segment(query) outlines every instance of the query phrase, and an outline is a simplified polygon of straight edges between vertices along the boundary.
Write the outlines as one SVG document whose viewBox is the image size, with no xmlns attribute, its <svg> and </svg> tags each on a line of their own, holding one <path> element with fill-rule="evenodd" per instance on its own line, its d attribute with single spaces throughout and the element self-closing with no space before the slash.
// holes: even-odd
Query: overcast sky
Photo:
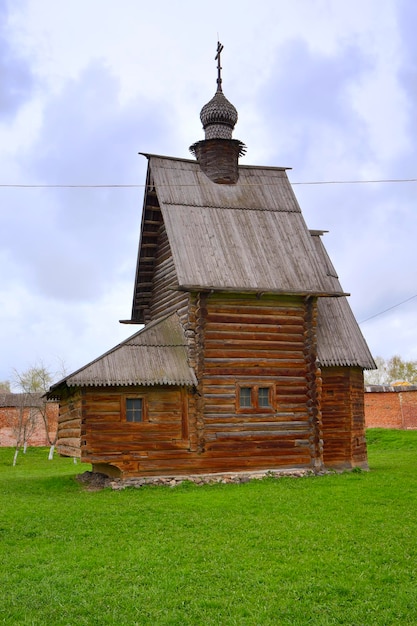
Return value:
<svg viewBox="0 0 417 626">
<path fill-rule="evenodd" d="M 130 316 L 147 159 L 139 151 L 191 159 L 188 146 L 204 137 L 199 118 L 200 109 L 214 94 L 216 86 L 215 50 L 218 36 L 223 44 L 223 91 L 240 113 L 233 137 L 248 145 L 244 164 L 292 167 L 289 174 L 309 228 L 330 231 L 323 238 L 373 355 L 388 358 L 397 353 L 407 360 L 417 360 L 417 182 L 364 182 L 371 181 L 417 179 L 417 3 L 413 0 L 217 0 L 204 3 L 194 0 L 62 0 L 0 0 L 0 380 L 10 379 L 14 368 L 21 371 L 41 362 L 55 373 L 64 362 L 68 374 L 103 353 L 139 329 L 118 323 Z M 136 185 L 140 187 L 81 187 L 76 185 Z M 339 185 L 333 181 L 363 181 Z"/>
</svg>

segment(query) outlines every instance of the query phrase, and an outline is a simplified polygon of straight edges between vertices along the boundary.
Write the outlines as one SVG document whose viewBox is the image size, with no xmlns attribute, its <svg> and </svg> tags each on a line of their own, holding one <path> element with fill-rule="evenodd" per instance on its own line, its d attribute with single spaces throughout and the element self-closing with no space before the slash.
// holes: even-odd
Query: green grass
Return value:
<svg viewBox="0 0 417 626">
<path fill-rule="evenodd" d="M 12 467 L 13 449 L 0 449 L 0 624 L 56 626 L 205 625 L 289 625 L 294 626 L 342 624 L 353 626 L 417 624 L 417 432 L 373 430 L 367 432 L 371 471 L 319 477 L 270 479 L 235 485 L 162 487 L 88 492 L 74 480 L 74 475 L 90 468 L 65 459 L 47 460 L 47 450 L 31 449 Z"/>
</svg>

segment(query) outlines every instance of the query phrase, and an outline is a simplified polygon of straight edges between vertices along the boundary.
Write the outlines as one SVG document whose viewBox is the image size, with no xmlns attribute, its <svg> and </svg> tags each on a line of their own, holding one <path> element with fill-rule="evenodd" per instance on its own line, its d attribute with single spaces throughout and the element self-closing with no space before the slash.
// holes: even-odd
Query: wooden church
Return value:
<svg viewBox="0 0 417 626">
<path fill-rule="evenodd" d="M 144 325 L 138 332 L 103 355 L 51 387 L 48 396 L 60 400 L 58 450 L 62 455 L 79 456 L 96 470 L 112 476 L 165 476 L 288 468 L 334 469 L 367 468 L 364 416 L 363 369 L 374 368 L 374 363 L 322 241 L 323 232 L 308 230 L 284 167 L 241 166 L 238 159 L 245 153 L 245 145 L 231 136 L 238 117 L 235 107 L 223 96 L 219 45 L 216 95 L 200 110 L 205 138 L 191 146 L 192 160 L 145 154 L 148 164 L 131 320 L 127 322 Z"/>
</svg>

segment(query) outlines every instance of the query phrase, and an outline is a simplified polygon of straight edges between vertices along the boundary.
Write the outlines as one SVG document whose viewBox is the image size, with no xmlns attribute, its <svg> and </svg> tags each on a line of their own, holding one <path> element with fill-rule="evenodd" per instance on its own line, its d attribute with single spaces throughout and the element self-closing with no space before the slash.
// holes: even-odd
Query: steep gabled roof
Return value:
<svg viewBox="0 0 417 626">
<path fill-rule="evenodd" d="M 152 323 L 141 330 L 95 360 L 52 386 L 48 393 L 49 397 L 59 396 L 63 387 L 110 386 L 155 385 L 174 385 L 189 386 L 197 384 L 193 369 L 188 365 L 186 343 L 182 327 L 176 313 Z"/>
<path fill-rule="evenodd" d="M 327 296 L 342 295 L 343 291 L 336 277 L 323 272 L 323 266 L 313 243 L 284 168 L 239 166 L 239 181 L 233 185 L 216 184 L 205 175 L 196 161 L 149 155 L 148 191 L 145 197 L 145 207 L 154 206 L 156 198 L 166 230 L 176 272 L 178 288 L 191 291 L 198 290 L 261 291 L 279 293 Z M 149 287 L 149 272 L 144 282 L 141 273 L 146 265 L 140 261 L 141 256 L 149 261 L 151 255 L 156 253 L 156 246 L 148 243 L 142 223 L 142 236 L 136 281 L 135 297 L 143 296 L 142 282 Z M 143 245 L 147 246 L 145 257 Z"/>
</svg>

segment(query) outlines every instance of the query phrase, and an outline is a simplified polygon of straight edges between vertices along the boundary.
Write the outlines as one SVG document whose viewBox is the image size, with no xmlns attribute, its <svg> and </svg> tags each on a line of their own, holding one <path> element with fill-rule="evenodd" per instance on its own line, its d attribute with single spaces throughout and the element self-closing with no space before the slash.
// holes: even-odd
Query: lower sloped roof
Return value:
<svg viewBox="0 0 417 626">
<path fill-rule="evenodd" d="M 325 367 L 337 366 L 358 367 L 365 369 L 376 369 L 375 363 L 346 297 L 340 298 L 318 298 L 318 305 L 317 352 L 320 366 Z"/>
<path fill-rule="evenodd" d="M 320 366 L 336 366 L 359 367 L 366 369 L 375 369 L 376 365 L 346 297 L 334 298 L 323 297 L 318 299 L 318 312 L 317 345 L 318 358 Z M 321 237 L 325 231 L 314 230 L 310 232 L 315 248 L 328 275 L 337 275 L 324 246 Z"/>
<path fill-rule="evenodd" d="M 195 385 L 197 381 L 193 369 L 188 365 L 186 342 L 183 330 L 178 315 L 175 313 L 160 320 L 155 321 L 93 361 L 52 386 L 48 393 L 48 397 L 59 396 L 63 387 L 109 386 L 154 385 L 173 385 L 188 386 Z"/>
</svg>

